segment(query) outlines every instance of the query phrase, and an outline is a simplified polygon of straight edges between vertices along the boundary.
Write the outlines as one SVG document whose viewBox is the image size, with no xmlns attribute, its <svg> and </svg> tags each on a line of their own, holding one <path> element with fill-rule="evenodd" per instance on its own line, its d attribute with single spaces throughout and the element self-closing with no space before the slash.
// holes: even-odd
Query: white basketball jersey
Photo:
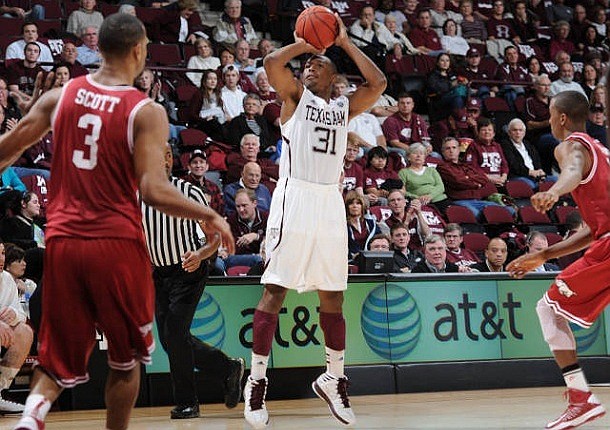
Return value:
<svg viewBox="0 0 610 430">
<path fill-rule="evenodd" d="M 331 184 L 338 183 L 343 167 L 343 159 L 346 151 L 348 127 L 349 101 L 344 95 L 327 103 L 324 99 L 315 95 L 305 87 L 302 96 L 293 115 L 286 123 L 281 125 L 282 145 L 279 174 L 281 178 L 293 178 L 319 184 Z"/>
</svg>

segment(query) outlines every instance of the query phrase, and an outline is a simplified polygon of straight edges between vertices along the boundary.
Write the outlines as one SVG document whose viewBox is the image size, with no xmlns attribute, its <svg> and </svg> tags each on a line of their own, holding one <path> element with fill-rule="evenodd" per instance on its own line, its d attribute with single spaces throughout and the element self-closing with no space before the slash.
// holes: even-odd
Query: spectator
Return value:
<svg viewBox="0 0 610 430">
<path fill-rule="evenodd" d="M 463 241 L 463 229 L 459 224 L 451 223 L 445 227 L 444 238 L 446 243 L 447 255 L 447 261 L 457 265 L 459 267 L 471 267 L 480 262 L 480 260 L 476 253 L 469 249 L 462 247 Z"/>
<path fill-rule="evenodd" d="M 263 67 L 263 61 L 265 57 L 276 49 L 274 44 L 270 40 L 266 39 L 262 39 L 257 43 L 257 47 L 260 57 L 255 58 L 255 68 L 259 69 Z"/>
<path fill-rule="evenodd" d="M 487 29 L 485 24 L 478 16 L 473 14 L 473 4 L 472 0 L 463 0 L 460 4 L 460 12 L 463 17 L 463 19 L 460 25 L 461 27 L 462 35 L 468 42 L 475 43 L 484 43 L 487 39 Z"/>
<path fill-rule="evenodd" d="M 239 75 L 237 82 L 238 85 L 244 93 L 248 93 L 257 92 L 257 89 L 250 78 L 245 72 L 240 70 L 235 64 L 235 50 L 233 46 L 223 46 L 220 50 L 220 58 L 221 66 L 218 71 L 220 79 L 224 80 L 223 71 L 227 70 L 231 67 L 238 71 Z"/>
<path fill-rule="evenodd" d="M 272 137 L 272 140 L 276 145 L 278 149 L 277 155 L 281 149 L 281 138 L 280 121 L 281 107 L 283 103 L 282 99 L 275 93 L 270 93 L 275 95 L 274 99 L 270 101 L 265 100 L 264 102 L 263 115 L 265 118 Z M 268 84 L 267 75 L 264 72 L 260 74 L 265 76 L 264 77 Z M 261 93 L 259 90 L 259 96 Z"/>
<path fill-rule="evenodd" d="M 235 43 L 235 48 L 236 56 L 234 64 L 242 72 L 246 73 L 253 82 L 252 76 L 256 69 L 254 66 L 254 60 L 250 58 L 250 45 L 245 40 L 241 39 Z"/>
<path fill-rule="evenodd" d="M 23 38 L 12 42 L 6 49 L 5 56 L 5 60 L 16 59 L 25 59 L 25 46 L 27 43 L 34 42 L 40 47 L 40 54 L 38 61 L 42 63 L 53 63 L 54 60 L 49 47 L 45 44 L 39 41 L 38 40 L 38 27 L 35 23 L 27 22 L 22 25 L 22 34 Z M 47 71 L 52 70 L 53 65 L 45 65 L 43 68 Z"/>
<path fill-rule="evenodd" d="M 392 212 L 391 216 L 383 222 L 387 230 L 391 230 L 392 227 L 398 224 L 404 224 L 409 230 L 410 238 L 409 245 L 411 249 L 417 250 L 421 249 L 424 238 L 430 235 L 431 231 L 426 219 L 423 214 L 421 202 L 416 199 L 407 202 L 403 190 L 396 189 L 389 192 L 388 199 L 388 205 Z"/>
<path fill-rule="evenodd" d="M 486 26 L 487 28 L 488 38 L 492 40 L 503 40 L 509 43 L 512 42 L 516 44 L 522 43 L 519 37 L 515 32 L 511 22 L 504 17 L 505 5 L 504 0 L 493 0 L 493 6 L 491 15 L 487 21 Z M 505 46 L 500 45 L 501 50 L 505 48 Z"/>
<path fill-rule="evenodd" d="M 501 147 L 499 143 L 494 140 L 495 136 L 495 126 L 493 122 L 486 118 L 480 118 L 478 122 L 478 137 L 473 143 L 469 145 L 466 154 L 466 162 L 471 163 L 482 171 L 493 184 L 500 188 L 505 185 L 508 175 L 509 169 L 508 164 Z"/>
<path fill-rule="evenodd" d="M 386 18 L 389 17 L 393 18 L 398 27 L 401 28 L 403 23 L 406 19 L 404 13 L 396 9 L 394 0 L 381 0 L 378 5 L 377 9 L 375 12 L 375 20 L 379 22 L 385 22 Z"/>
<path fill-rule="evenodd" d="M 409 248 L 410 242 L 410 235 L 409 228 L 405 225 L 401 223 L 397 223 L 391 227 L 390 232 L 394 254 L 393 272 L 399 272 L 406 273 L 411 272 L 416 265 L 423 261 L 424 258 L 422 253 L 418 250 L 412 250 Z"/>
<path fill-rule="evenodd" d="M 348 240 L 348 258 L 352 262 L 362 250 L 368 249 L 368 245 L 373 236 L 382 233 L 377 224 L 374 217 L 367 215 L 368 210 L 368 206 L 363 196 L 355 191 L 349 191 L 345 197 L 345 206 L 347 222 Z"/>
<path fill-rule="evenodd" d="M 216 25 L 213 33 L 215 41 L 219 43 L 232 44 L 236 43 L 239 39 L 244 39 L 252 46 L 256 46 L 259 40 L 249 19 L 246 17 L 241 16 L 242 8 L 242 4 L 240 0 L 226 0 L 224 11 Z"/>
<path fill-rule="evenodd" d="M 464 17 L 460 14 L 452 11 L 446 10 L 445 6 L 446 4 L 445 0 L 432 0 L 431 3 L 430 16 L 431 14 L 431 27 L 442 37 L 444 33 L 445 25 L 448 20 L 453 20 L 456 27 L 456 35 L 462 33 L 457 31 L 457 25 L 460 24 Z"/>
<path fill-rule="evenodd" d="M 379 146 L 387 149 L 387 142 L 379 122 L 375 116 L 366 112 L 364 112 L 350 119 L 348 126 L 349 132 L 357 139 L 362 152 L 360 155 L 361 156 L 371 148 Z"/>
<path fill-rule="evenodd" d="M 559 142 L 552 136 L 549 123 L 550 115 L 549 107 L 550 103 L 550 90 L 551 82 L 547 75 L 541 75 L 534 83 L 535 94 L 527 98 L 525 104 L 525 117 L 528 138 L 537 149 L 541 157 L 542 168 L 549 176 L 552 172 L 552 166 L 554 157 L 553 152 L 554 148 Z"/>
<path fill-rule="evenodd" d="M 475 96 L 482 99 L 488 96 L 494 96 L 496 93 L 490 93 L 490 85 L 483 82 L 472 82 L 475 81 L 485 81 L 492 80 L 496 71 L 487 70 L 480 67 L 481 59 L 481 54 L 477 48 L 471 48 L 467 51 L 466 58 L 466 66 L 459 74 L 466 79 L 465 84 L 470 83 L 470 96 Z"/>
<path fill-rule="evenodd" d="M 52 134 L 50 131 L 47 135 L 40 139 L 38 143 L 30 147 L 26 150 L 18 161 L 13 167 L 19 178 L 31 175 L 37 175 L 41 176 L 46 180 L 50 180 L 50 169 L 53 153 L 53 143 Z M 0 118 L 1 120 L 4 114 L 2 108 L 0 108 Z"/>
<path fill-rule="evenodd" d="M 221 215 L 224 215 L 225 205 L 222 192 L 216 183 L 206 178 L 204 174 L 208 171 L 209 166 L 206 153 L 198 148 L 191 154 L 189 161 L 189 172 L 183 179 L 188 182 L 193 184 L 201 188 L 208 199 L 209 204 L 215 211 Z"/>
<path fill-rule="evenodd" d="M 462 108 L 464 105 L 468 90 L 466 86 L 461 83 L 452 69 L 451 58 L 448 54 L 443 53 L 437 57 L 435 70 L 429 76 L 427 80 L 427 91 L 429 99 L 429 109 L 430 121 L 432 122 L 444 119 L 448 117 L 452 111 Z"/>
<path fill-rule="evenodd" d="M 192 44 L 196 41 L 197 37 L 204 37 L 203 29 L 198 11 L 199 7 L 199 0 L 178 0 L 164 7 L 164 13 L 158 16 L 157 20 L 153 24 L 153 40 L 157 42 L 166 43 L 187 43 Z"/>
<path fill-rule="evenodd" d="M 4 270 L 5 256 L 5 247 L 0 242 L 0 316 L 0 336 L 3 340 L 2 345 L 6 350 L 0 362 L 0 391 L 8 389 L 22 366 L 29 353 L 33 339 L 32 329 L 26 323 L 26 316 L 19 301 L 17 286 L 11 274 Z M 23 412 L 24 406 L 4 399 L 0 393 L 0 412 L 7 413 Z"/>
<path fill-rule="evenodd" d="M 435 234 L 429 236 L 425 239 L 423 248 L 424 254 L 424 260 L 418 263 L 412 270 L 413 273 L 436 273 L 463 272 L 470 271 L 469 268 L 464 266 L 460 267 L 447 261 L 447 257 L 445 241 L 441 236 Z"/>
<path fill-rule="evenodd" d="M 576 91 L 580 93 L 586 97 L 586 94 L 582 87 L 578 83 L 573 81 L 574 75 L 574 65 L 570 62 L 565 62 L 559 65 L 559 79 L 552 82 L 550 89 L 550 97 L 554 96 L 559 93 L 565 91 Z"/>
<path fill-rule="evenodd" d="M 223 77 L 224 85 L 221 90 L 221 96 L 227 122 L 243 113 L 243 101 L 246 94 L 239 85 L 240 76 L 238 68 L 231 64 L 223 67 Z"/>
<path fill-rule="evenodd" d="M 540 62 L 540 61 L 537 56 L 532 56 L 526 59 L 526 67 L 533 83 L 537 79 L 543 74 L 542 69 Z"/>
<path fill-rule="evenodd" d="M 414 28 L 417 26 L 418 15 L 419 7 L 418 9 L 419 0 L 405 0 L 404 3 L 404 7 L 402 11 L 406 19 L 401 26 L 404 30 L 405 25 Z M 408 32 L 403 30 L 403 33 L 408 36 Z"/>
<path fill-rule="evenodd" d="M 529 254 L 542 251 L 549 247 L 548 240 L 545 234 L 539 231 L 530 231 L 526 237 L 526 241 L 525 254 Z M 532 272 L 550 272 L 561 271 L 558 265 L 550 262 L 546 262 L 538 267 L 532 270 Z"/>
<path fill-rule="evenodd" d="M 343 178 L 343 192 L 344 196 L 347 192 L 354 191 L 361 195 L 364 195 L 364 174 L 361 166 L 357 163 L 355 161 L 358 155 L 360 148 L 353 133 L 348 133 L 346 153 L 344 157 Z"/>
<path fill-rule="evenodd" d="M 425 165 L 426 155 L 427 151 L 423 144 L 416 142 L 409 147 L 408 158 L 409 164 L 407 168 L 402 169 L 399 173 L 399 177 L 403 181 L 405 188 L 407 197 L 419 200 L 422 206 L 431 204 L 443 213 L 451 203 L 445 193 L 445 188 L 441 178 L 436 169 Z"/>
<path fill-rule="evenodd" d="M 25 259 L 26 255 L 25 251 L 21 248 L 13 244 L 8 244 L 6 248 L 4 266 L 4 270 L 11 274 L 16 284 L 18 292 L 18 299 L 22 306 L 21 309 L 29 319 L 29 299 L 36 289 L 38 285 L 34 281 L 25 277 L 25 275 L 27 264 Z"/>
<path fill-rule="evenodd" d="M 414 100 L 411 95 L 405 93 L 398 95 L 398 111 L 387 118 L 382 125 L 382 130 L 390 149 L 395 148 L 399 149 L 401 154 L 405 156 L 410 144 L 416 142 L 420 142 L 429 137 L 428 130 L 428 125 L 424 118 L 414 112 Z"/>
<path fill-rule="evenodd" d="M 586 95 L 588 100 L 591 101 L 591 97 L 594 90 L 597 85 L 599 80 L 597 75 L 597 71 L 593 65 L 589 64 L 584 64 L 582 76 L 580 84 Z"/>
<path fill-rule="evenodd" d="M 573 19 L 571 23 L 571 27 L 572 39 L 576 47 L 576 50 L 582 52 L 584 46 L 583 45 L 584 35 L 585 29 L 589 24 L 587 17 L 587 12 L 585 8 L 582 4 L 576 4 L 574 7 L 574 14 Z"/>
<path fill-rule="evenodd" d="M 395 188 L 402 188 L 402 184 L 396 172 L 387 166 L 388 156 L 388 152 L 382 147 L 378 146 L 371 149 L 367 155 L 367 162 L 364 170 L 365 192 L 369 197 L 369 201 L 371 205 L 385 205 L 387 202 L 387 197 L 390 189 Z M 387 181 L 389 183 L 384 186 Z"/>
<path fill-rule="evenodd" d="M 348 90 L 350 85 L 348 80 L 346 76 L 342 74 L 337 74 L 334 79 L 332 83 L 331 90 L 331 99 L 335 99 L 346 94 Z"/>
<path fill-rule="evenodd" d="M 368 245 L 368 250 L 376 252 L 390 252 L 391 248 L 391 240 L 387 235 L 383 234 L 378 234 L 373 236 L 370 241 Z"/>
<path fill-rule="evenodd" d="M 520 180 L 528 184 L 533 190 L 537 190 L 539 181 L 547 179 L 546 173 L 542 168 L 540 157 L 536 148 L 524 140 L 526 133 L 526 127 L 522 120 L 515 118 L 508 123 L 508 138 L 503 142 L 502 147 L 509 169 L 509 178 L 512 180 Z"/>
<path fill-rule="evenodd" d="M 24 2 L 32 7 L 27 11 L 21 7 L 19 7 L 25 3 L 19 1 L 15 1 L 5 0 L 0 7 L 0 14 L 6 17 L 13 17 L 31 22 L 45 19 L 46 12 L 45 7 L 40 4 L 31 4 L 34 2 Z"/>
<path fill-rule="evenodd" d="M 69 68 L 70 72 L 70 76 L 73 78 L 85 75 L 90 72 L 78 61 L 77 62 L 78 52 L 76 46 L 72 42 L 66 41 L 63 45 L 62 50 L 60 54 L 60 61 Z"/>
<path fill-rule="evenodd" d="M 66 27 L 66 31 L 80 37 L 86 27 L 93 27 L 96 29 L 100 28 L 104 19 L 103 15 L 100 12 L 96 11 L 96 0 L 80 0 L 80 8 L 74 11 L 69 15 Z"/>
<path fill-rule="evenodd" d="M 436 31 L 431 26 L 431 12 L 427 9 L 420 9 L 417 13 L 417 26 L 413 29 L 409 35 L 408 35 L 412 43 L 421 53 L 432 56 L 437 56 L 444 52 L 440 41 L 440 37 Z"/>
<path fill-rule="evenodd" d="M 19 199 L 16 207 L 14 208 L 15 212 L 14 216 L 5 218 L 0 222 L 0 234 L 3 239 L 24 249 L 36 248 L 37 246 L 44 247 L 44 234 L 41 228 L 34 221 L 40 214 L 40 205 L 38 197 L 34 192 L 25 192 L 25 185 L 20 193 L 24 196 Z"/>
<path fill-rule="evenodd" d="M 369 5 L 365 5 L 360 11 L 359 20 L 357 20 L 350 26 L 350 32 L 353 36 L 353 41 L 356 46 L 362 47 L 372 45 L 377 46 L 381 45 L 386 51 L 393 51 L 396 42 L 393 36 L 384 24 L 375 20 L 375 13 L 373 7 Z"/>
<path fill-rule="evenodd" d="M 5 120 L 1 121 L 3 130 L 0 130 L 0 132 L 4 132 L 6 129 L 6 122 L 12 118 L 18 120 L 22 118 L 21 112 L 14 98 L 9 96 L 8 84 L 6 79 L 0 76 L 0 107 L 4 114 L 4 119 Z"/>
<path fill-rule="evenodd" d="M 588 134 L 601 142 L 605 146 L 607 146 L 607 131 L 605 109 L 603 105 L 597 103 L 590 105 L 588 119 L 586 123 L 586 130 Z"/>
<path fill-rule="evenodd" d="M 38 62 L 40 54 L 40 49 L 39 45 L 33 42 L 30 42 L 25 45 L 24 52 L 25 56 L 24 60 L 15 62 L 10 65 L 7 70 L 9 89 L 12 92 L 20 91 L 30 96 L 33 94 L 37 74 L 44 71 Z"/>
<path fill-rule="evenodd" d="M 218 141 L 222 141 L 224 137 L 222 125 L 226 122 L 226 117 L 223 100 L 221 96 L 221 90 L 216 72 L 208 70 L 202 73 L 202 78 L 200 88 L 194 95 L 189 106 L 189 119 L 194 126 L 204 132 L 213 139 Z"/>
<path fill-rule="evenodd" d="M 561 21 L 565 22 L 569 25 L 573 20 L 574 12 L 573 8 L 565 5 L 563 0 L 556 0 L 551 3 L 551 6 L 547 10 L 549 14 L 549 23 L 556 24 Z"/>
<path fill-rule="evenodd" d="M 465 56 L 470 48 L 467 41 L 463 37 L 458 35 L 458 27 L 455 20 L 451 19 L 447 19 L 443 24 L 441 42 L 442 46 L 446 53 L 459 56 Z M 438 1 L 445 1 L 443 0 L 435 0 Z"/>
<path fill-rule="evenodd" d="M 71 78 L 70 73 L 70 69 L 68 65 L 58 64 L 54 69 L 55 78 L 53 84 L 53 88 L 60 88 L 64 86 Z"/>
<path fill-rule="evenodd" d="M 80 35 L 83 44 L 77 48 L 79 61 L 85 66 L 94 65 L 99 65 L 102 60 L 98 46 L 98 28 L 89 26 L 82 28 Z"/>
<path fill-rule="evenodd" d="M 445 189 L 448 196 L 454 200 L 454 204 L 466 207 L 478 218 L 483 208 L 487 206 L 498 206 L 498 204 L 493 202 L 484 200 L 492 194 L 496 193 L 497 189 L 484 173 L 469 163 L 459 161 L 460 150 L 458 140 L 452 137 L 446 137 L 442 144 L 442 153 L 443 157 L 446 162 L 439 165 L 437 169 L 445 185 Z"/>
<path fill-rule="evenodd" d="M 237 153 L 233 151 L 227 155 L 226 160 L 227 167 L 226 182 L 231 183 L 240 179 L 243 168 L 247 162 L 254 162 L 261 166 L 263 173 L 262 182 L 266 184 L 277 181 L 279 174 L 279 166 L 268 159 L 262 158 L 258 158 L 260 153 L 260 142 L 258 136 L 252 134 L 248 134 L 242 137 L 240 144 L 240 152 Z"/>
<path fill-rule="evenodd" d="M 245 266 L 252 267 L 262 262 L 261 251 L 261 243 L 264 241 L 267 223 L 268 213 L 261 210 L 257 205 L 257 197 L 252 189 L 238 189 L 235 195 L 235 207 L 236 211 L 230 215 L 227 219 L 236 242 L 236 251 L 234 255 L 229 255 L 222 257 L 224 261 L 225 269 L 235 266 Z"/>
<path fill-rule="evenodd" d="M 553 27 L 554 36 L 551 39 L 549 50 L 549 54 L 552 59 L 558 52 L 562 50 L 566 52 L 571 55 L 575 52 L 575 47 L 572 41 L 568 38 L 570 34 L 570 24 L 566 21 L 561 20 L 556 22 Z"/>
<path fill-rule="evenodd" d="M 384 22 L 385 26 L 393 37 L 394 47 L 392 51 L 395 58 L 399 60 L 402 56 L 402 54 L 416 55 L 421 53 L 413 45 L 409 39 L 401 32 L 398 29 L 397 21 L 395 17 L 391 15 L 386 15 Z"/>
<path fill-rule="evenodd" d="M 236 211 L 235 198 L 237 190 L 244 188 L 252 190 L 256 194 L 257 207 L 261 210 L 267 212 L 269 211 L 271 200 L 271 194 L 266 186 L 260 183 L 261 179 L 261 168 L 256 162 L 247 162 L 242 171 L 241 179 L 237 182 L 231 183 L 225 186 L 224 190 L 225 202 L 225 213 L 229 215 Z"/>
<path fill-rule="evenodd" d="M 527 69 L 519 64 L 519 53 L 516 47 L 512 46 L 507 46 L 504 51 L 504 63 L 497 69 L 496 79 L 505 82 L 511 83 L 501 87 L 501 92 L 512 110 L 515 110 L 514 102 L 518 95 L 525 95 L 525 89 L 531 82 L 531 78 Z"/>
<path fill-rule="evenodd" d="M 263 114 L 264 108 L 267 104 L 276 100 L 277 98 L 277 93 L 274 91 L 269 82 L 268 77 L 264 68 L 259 68 L 254 74 L 254 82 L 256 86 L 258 95 L 262 103 L 262 109 L 260 113 Z"/>
<path fill-rule="evenodd" d="M 534 17 L 527 9 L 527 2 L 524 0 L 518 0 L 513 3 L 513 18 L 509 20 L 511 23 L 514 31 L 522 43 L 534 43 L 539 39 L 538 35 L 538 31 Z"/>
<path fill-rule="evenodd" d="M 134 6 L 130 4 L 121 4 L 119 8 L 117 13 L 123 13 L 131 15 L 137 17 L 136 12 L 135 6 Z"/>
<path fill-rule="evenodd" d="M 475 98 L 471 98 L 466 103 L 466 108 L 459 109 L 453 112 L 448 119 L 451 132 L 451 135 L 457 138 L 465 138 L 473 140 L 478 137 L 478 121 L 481 116 L 481 103 L 479 99 Z"/>
<path fill-rule="evenodd" d="M 472 266 L 470 267 L 476 271 L 483 272 L 505 272 L 505 265 L 508 255 L 508 250 L 506 242 L 502 239 L 497 237 L 491 239 L 485 251 L 485 261 Z"/>
<path fill-rule="evenodd" d="M 250 93 L 243 98 L 243 112 L 231 120 L 225 127 L 225 141 L 237 150 L 243 136 L 247 134 L 253 134 L 259 137 L 259 141 L 262 149 L 268 156 L 276 151 L 275 142 L 273 142 L 267 126 L 267 121 L 260 113 L 262 109 L 260 97 L 256 94 Z"/>
<path fill-rule="evenodd" d="M 220 65 L 220 59 L 213 56 L 212 45 L 210 41 L 204 38 L 198 38 L 194 43 L 197 54 L 190 57 L 187 64 L 187 69 L 216 70 Z M 197 87 L 201 87 L 202 78 L 203 74 L 200 72 L 188 72 L 186 75 L 191 82 Z"/>
</svg>

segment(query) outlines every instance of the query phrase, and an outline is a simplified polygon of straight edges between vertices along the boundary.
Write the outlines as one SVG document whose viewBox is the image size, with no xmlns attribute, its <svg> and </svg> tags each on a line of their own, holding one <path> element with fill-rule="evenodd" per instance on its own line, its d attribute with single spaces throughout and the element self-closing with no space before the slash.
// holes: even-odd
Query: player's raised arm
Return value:
<svg viewBox="0 0 610 430">
<path fill-rule="evenodd" d="M 382 72 L 369 57 L 364 54 L 349 38 L 344 24 L 339 16 L 335 14 L 339 24 L 339 34 L 335 41 L 335 45 L 343 49 L 348 56 L 352 59 L 364 77 L 365 82 L 349 97 L 350 101 L 350 106 L 349 119 L 353 118 L 373 106 L 380 96 L 385 91 L 387 84 L 387 80 L 385 76 Z"/>
<path fill-rule="evenodd" d="M 38 142 L 51 128 L 51 115 L 57 103 L 61 89 L 56 89 L 44 94 L 40 98 L 23 118 L 13 129 L 0 136 L 0 173 L 13 164 L 27 148 Z"/>
<path fill-rule="evenodd" d="M 204 221 L 214 230 L 218 231 L 224 244 L 228 247 L 229 253 L 234 253 L 234 240 L 228 223 L 211 208 L 201 205 L 187 198 L 168 182 L 164 166 L 166 142 L 163 137 L 169 134 L 166 111 L 161 106 L 155 103 L 149 103 L 141 108 L 136 116 L 134 127 L 135 142 L 134 147 L 134 164 L 141 197 L 144 202 L 169 215 L 176 217 L 195 219 Z"/>
<path fill-rule="evenodd" d="M 292 71 L 286 65 L 294 58 L 307 53 L 317 54 L 322 52 L 295 35 L 295 43 L 288 45 L 270 53 L 264 59 L 264 67 L 270 83 L 286 104 L 296 106 L 300 98 L 303 91 L 303 85 L 294 75 Z"/>
</svg>

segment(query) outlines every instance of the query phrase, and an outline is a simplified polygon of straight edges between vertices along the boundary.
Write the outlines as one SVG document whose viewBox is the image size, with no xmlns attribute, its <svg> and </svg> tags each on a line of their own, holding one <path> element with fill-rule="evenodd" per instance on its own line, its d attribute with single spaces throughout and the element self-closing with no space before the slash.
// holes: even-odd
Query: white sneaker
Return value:
<svg viewBox="0 0 610 430">
<path fill-rule="evenodd" d="M 12 430 L 45 430 L 45 423 L 31 416 L 26 416 L 21 418 L 17 425 Z"/>
<path fill-rule="evenodd" d="M 24 411 L 24 405 L 22 404 L 3 399 L 0 394 L 0 415 L 5 414 L 7 414 L 20 413 Z"/>
<path fill-rule="evenodd" d="M 269 424 L 269 418 L 265 403 L 265 398 L 267 389 L 268 379 L 266 378 L 255 380 L 250 377 L 249 376 L 243 392 L 245 405 L 244 410 L 244 416 L 249 425 L 255 429 L 263 429 Z"/>
<path fill-rule="evenodd" d="M 344 426 L 352 426 L 356 421 L 354 413 L 351 408 L 347 392 L 348 382 L 346 376 L 338 379 L 331 375 L 325 372 L 316 379 L 312 384 L 312 388 L 318 397 L 325 401 L 328 405 L 332 415 Z"/>
</svg>

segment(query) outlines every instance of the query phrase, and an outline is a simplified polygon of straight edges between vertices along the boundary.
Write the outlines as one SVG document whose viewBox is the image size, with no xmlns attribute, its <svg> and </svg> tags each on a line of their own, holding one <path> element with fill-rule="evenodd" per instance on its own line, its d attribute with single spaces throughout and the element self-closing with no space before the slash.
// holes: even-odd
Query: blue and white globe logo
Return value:
<svg viewBox="0 0 610 430">
<path fill-rule="evenodd" d="M 225 340 L 226 332 L 224 318 L 219 305 L 212 296 L 204 292 L 196 310 L 191 327 L 192 334 L 204 342 L 209 344 L 217 348 L 221 349 Z"/>
<path fill-rule="evenodd" d="M 378 286 L 370 292 L 364 301 L 361 316 L 361 324 L 364 337 L 368 345 L 376 354 L 385 359 L 394 360 L 405 358 L 416 347 L 421 331 L 421 321 L 420 312 L 415 301 L 408 291 L 402 287 L 394 284 L 387 284 Z"/>
<path fill-rule="evenodd" d="M 596 341 L 600 332 L 601 328 L 601 324 L 600 319 L 597 319 L 591 327 L 587 329 L 583 328 L 576 324 L 570 323 L 570 326 L 573 332 L 577 345 L 577 353 L 583 353 L 587 351 Z"/>
</svg>

